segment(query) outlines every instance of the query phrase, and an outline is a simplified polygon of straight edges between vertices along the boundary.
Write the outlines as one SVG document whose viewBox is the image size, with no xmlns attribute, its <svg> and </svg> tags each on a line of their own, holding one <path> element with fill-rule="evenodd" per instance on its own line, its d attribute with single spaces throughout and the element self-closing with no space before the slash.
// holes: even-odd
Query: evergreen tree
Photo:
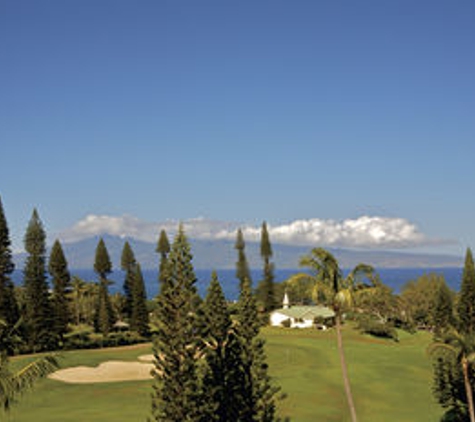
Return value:
<svg viewBox="0 0 475 422">
<path fill-rule="evenodd" d="M 444 409 L 448 409 L 446 414 L 456 415 L 455 419 L 446 419 L 442 418 L 441 420 L 446 420 L 463 421 L 466 414 L 466 397 L 463 379 L 462 369 L 454 356 L 449 353 L 441 353 L 432 361 L 433 369 L 433 380 L 432 391 L 434 396 L 437 401 Z"/>
<path fill-rule="evenodd" d="M 29 222 L 24 240 L 25 248 L 27 255 L 24 268 L 25 302 L 25 312 L 24 319 L 27 331 L 28 343 L 32 350 L 36 351 L 54 348 L 57 342 L 54 331 L 51 330 L 52 325 L 52 315 L 46 275 L 46 249 L 45 245 L 46 235 L 43 226 L 36 209 L 35 209 Z"/>
<path fill-rule="evenodd" d="M 203 384 L 205 401 L 209 404 L 210 414 L 206 415 L 205 421 L 234 422 L 239 420 L 241 410 L 240 399 L 241 386 L 243 381 L 241 360 L 242 346 L 233 326 L 227 304 L 216 273 L 213 272 L 207 295 L 203 304 L 204 323 L 205 329 L 203 336 L 206 346 L 206 366 Z"/>
<path fill-rule="evenodd" d="M 470 248 L 468 248 L 466 254 L 461 286 L 459 303 L 458 304 L 458 314 L 460 321 L 460 332 L 468 334 L 475 334 L 475 270 L 473 258 Z"/>
<path fill-rule="evenodd" d="M 158 325 L 154 343 L 155 368 L 152 401 L 152 414 L 153 420 L 170 422 L 195 421 L 200 420 L 203 413 L 200 403 L 199 378 L 198 372 L 199 340 L 197 326 L 195 274 L 192 264 L 192 258 L 190 246 L 181 225 L 169 253 L 166 273 L 158 299 L 159 305 L 156 312 Z"/>
<path fill-rule="evenodd" d="M 238 260 L 236 263 L 236 276 L 240 283 L 240 289 L 246 280 L 250 280 L 249 281 L 252 285 L 252 281 L 250 272 L 245 252 L 245 244 L 243 236 L 241 229 L 238 229 L 236 241 L 235 248 L 238 252 Z"/>
<path fill-rule="evenodd" d="M 164 282 L 166 277 L 167 259 L 168 255 L 170 251 L 170 246 L 168 238 L 165 230 L 161 230 L 159 237 L 159 239 L 157 243 L 156 252 L 160 254 L 159 275 L 160 291 L 162 285 Z"/>
<path fill-rule="evenodd" d="M 475 412 L 473 390 L 473 357 L 475 353 L 475 336 L 471 333 L 465 334 L 453 329 L 445 333 L 441 336 L 440 340 L 431 344 L 428 349 L 429 353 L 433 358 L 434 377 L 433 392 L 436 399 L 442 407 L 448 409 L 442 420 L 465 421 L 470 421 L 475 422 Z"/>
<path fill-rule="evenodd" d="M 433 314 L 433 319 L 435 336 L 437 337 L 441 336 L 445 332 L 447 332 L 452 325 L 454 321 L 453 312 L 453 293 L 447 285 L 443 277 L 440 282 L 437 290 L 436 297 L 435 306 Z"/>
<path fill-rule="evenodd" d="M 264 340 L 259 337 L 259 325 L 257 308 L 255 299 L 252 294 L 251 287 L 249 280 L 245 280 L 242 287 L 238 304 L 238 309 L 239 335 L 242 347 L 241 361 L 242 367 L 241 371 L 242 377 L 240 397 L 240 415 L 238 420 L 244 422 L 258 421 L 263 422 L 268 422 L 276 420 L 276 409 L 275 396 L 279 389 L 271 384 L 271 380 L 268 371 L 268 367 L 264 348 L 265 344 Z"/>
<path fill-rule="evenodd" d="M 104 241 L 101 237 L 96 248 L 94 267 L 94 270 L 98 276 L 102 279 L 107 279 L 108 274 L 112 273 L 112 265 L 107 248 Z"/>
<path fill-rule="evenodd" d="M 112 271 L 112 264 L 105 244 L 102 238 L 98 242 L 95 255 L 94 270 L 99 275 L 99 286 L 98 297 L 94 321 L 96 331 L 106 335 L 108 335 L 114 322 L 113 312 L 108 290 L 109 280 L 108 282 L 107 277 Z"/>
<path fill-rule="evenodd" d="M 275 295 L 274 276 L 274 266 L 270 261 L 273 254 L 266 223 L 264 222 L 262 226 L 261 234 L 260 253 L 264 262 L 263 277 L 257 288 L 257 296 L 263 311 L 266 315 L 266 319 L 268 319 L 268 315 L 277 307 L 277 303 Z"/>
<path fill-rule="evenodd" d="M 122 250 L 121 259 L 121 269 L 125 272 L 125 276 L 123 288 L 126 300 L 125 313 L 128 319 L 130 319 L 132 314 L 133 299 L 132 290 L 133 288 L 135 267 L 137 264 L 134 254 L 130 245 L 128 241 L 126 241 Z"/>
<path fill-rule="evenodd" d="M 133 283 L 131 288 L 132 304 L 130 323 L 130 329 L 137 332 L 143 336 L 147 336 L 149 333 L 149 317 L 147 307 L 147 301 L 144 281 L 140 265 L 138 263 L 134 266 L 133 275 Z"/>
<path fill-rule="evenodd" d="M 12 327 L 17 321 L 19 317 L 18 305 L 14 293 L 14 285 L 11 279 L 11 275 L 14 270 L 14 265 L 12 260 L 11 243 L 6 219 L 3 208 L 2 202 L 0 197 L 0 319 L 5 321 L 8 327 Z"/>
<path fill-rule="evenodd" d="M 61 340 L 67 331 L 69 321 L 73 318 L 70 314 L 67 295 L 70 289 L 70 275 L 67 262 L 60 241 L 56 240 L 51 250 L 49 261 L 49 272 L 52 278 L 53 290 L 52 304 L 54 321 L 53 324 L 52 329 Z"/>
</svg>

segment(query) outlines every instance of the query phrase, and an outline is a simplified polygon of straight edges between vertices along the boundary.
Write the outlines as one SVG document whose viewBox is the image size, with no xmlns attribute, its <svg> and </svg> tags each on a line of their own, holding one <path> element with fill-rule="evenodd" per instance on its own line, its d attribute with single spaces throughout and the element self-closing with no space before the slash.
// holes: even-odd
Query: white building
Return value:
<svg viewBox="0 0 475 422">
<path fill-rule="evenodd" d="M 293 328 L 308 328 L 317 327 L 317 321 L 319 321 L 318 327 L 321 328 L 326 329 L 325 320 L 333 319 L 335 315 L 333 310 L 325 306 L 289 306 L 289 299 L 287 293 L 285 293 L 283 301 L 283 308 L 273 311 L 270 316 L 270 322 L 272 326 L 289 326 Z"/>
</svg>

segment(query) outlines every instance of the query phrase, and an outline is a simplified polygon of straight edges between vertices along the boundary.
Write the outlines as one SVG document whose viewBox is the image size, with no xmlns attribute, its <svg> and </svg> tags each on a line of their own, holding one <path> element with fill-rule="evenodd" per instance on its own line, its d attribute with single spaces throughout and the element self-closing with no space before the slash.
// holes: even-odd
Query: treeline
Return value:
<svg viewBox="0 0 475 422">
<path fill-rule="evenodd" d="M 99 280 L 95 283 L 86 281 L 71 276 L 61 243 L 56 239 L 48 257 L 46 253 L 46 234 L 38 213 L 35 208 L 28 224 L 24 238 L 24 247 L 27 254 L 23 270 L 23 282 L 21 286 L 14 286 L 11 277 L 14 267 L 12 258 L 8 228 L 2 204 L 0 203 L 0 318 L 11 328 L 15 327 L 16 334 L 23 341 L 17 342 L 17 352 L 28 352 L 51 351 L 65 348 L 86 347 L 133 343 L 147 339 L 150 333 L 149 318 L 144 283 L 140 267 L 129 244 L 125 243 L 122 255 L 122 268 L 125 272 L 124 294 L 110 295 L 108 289 L 110 282 L 107 277 L 112 271 L 112 266 L 106 246 L 102 239 L 98 243 L 95 254 L 94 269 Z M 127 333 L 119 332 L 127 327 Z"/>
<path fill-rule="evenodd" d="M 11 276 L 14 269 L 8 228 L 3 206 L 0 201 L 0 319 L 5 321 L 9 327 L 14 327 L 22 341 L 17 344 L 17 352 L 35 352 L 71 348 L 98 347 L 129 344 L 148 340 L 156 330 L 156 310 L 159 300 L 148 301 L 140 264 L 136 259 L 131 245 L 126 241 L 122 249 L 120 268 L 124 273 L 123 289 L 121 293 L 109 294 L 110 283 L 109 276 L 113 270 L 111 261 L 105 242 L 100 238 L 96 248 L 93 268 L 97 276 L 97 281 L 86 281 L 70 274 L 67 260 L 60 241 L 56 239 L 47 257 L 45 230 L 37 210 L 33 211 L 24 236 L 24 247 L 27 254 L 23 270 L 23 284 L 14 287 Z M 261 250 L 264 263 L 264 277 L 256 289 L 260 319 L 264 318 L 276 305 L 274 287 L 274 267 L 270 261 L 272 250 L 265 222 L 262 228 Z M 171 250 L 170 242 L 165 231 L 160 231 L 156 251 L 159 255 L 158 282 L 162 289 L 167 277 L 168 256 Z M 237 274 L 238 279 L 251 278 L 244 250 L 245 246 L 241 230 L 237 235 L 236 248 L 238 253 Z"/>
</svg>

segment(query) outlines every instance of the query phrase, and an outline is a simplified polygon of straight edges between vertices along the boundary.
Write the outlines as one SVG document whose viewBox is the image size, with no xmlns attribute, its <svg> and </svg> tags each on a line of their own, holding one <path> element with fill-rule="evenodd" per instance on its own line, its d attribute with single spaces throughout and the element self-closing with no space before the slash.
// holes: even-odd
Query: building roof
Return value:
<svg viewBox="0 0 475 422">
<path fill-rule="evenodd" d="M 330 318 L 336 316 L 333 310 L 327 307 L 318 305 L 320 306 L 295 306 L 287 308 L 278 309 L 274 311 L 290 318 L 313 319 L 317 317 Z"/>
</svg>

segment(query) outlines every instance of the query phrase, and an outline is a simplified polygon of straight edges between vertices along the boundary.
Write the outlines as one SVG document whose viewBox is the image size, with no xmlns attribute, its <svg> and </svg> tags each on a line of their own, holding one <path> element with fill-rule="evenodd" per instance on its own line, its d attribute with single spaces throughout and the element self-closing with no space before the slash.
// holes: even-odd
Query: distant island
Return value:
<svg viewBox="0 0 475 422">
<path fill-rule="evenodd" d="M 428 254 L 373 250 L 357 250 L 338 248 L 328 248 L 337 257 L 343 268 L 351 268 L 361 262 L 370 264 L 377 268 L 436 268 L 459 267 L 463 265 L 463 257 L 440 254 Z M 193 253 L 193 261 L 195 269 L 235 269 L 236 253 L 233 240 L 206 240 L 190 239 Z M 107 245 L 114 267 L 119 268 L 121 250 L 126 240 L 131 244 L 135 252 L 137 259 L 141 264 L 143 269 L 157 269 L 159 258 L 155 251 L 156 244 L 134 239 L 108 235 L 101 236 Z M 87 239 L 71 243 L 64 243 L 63 245 L 70 267 L 78 269 L 91 268 L 94 258 L 94 251 L 100 236 L 95 236 Z M 312 247 L 278 244 L 273 244 L 275 266 L 280 269 L 294 269 L 299 267 L 299 258 L 310 251 Z M 261 262 L 258 243 L 246 242 L 246 249 L 250 268 L 261 268 Z M 14 256 L 15 265 L 19 269 L 23 268 L 25 254 L 21 253 Z"/>
</svg>

